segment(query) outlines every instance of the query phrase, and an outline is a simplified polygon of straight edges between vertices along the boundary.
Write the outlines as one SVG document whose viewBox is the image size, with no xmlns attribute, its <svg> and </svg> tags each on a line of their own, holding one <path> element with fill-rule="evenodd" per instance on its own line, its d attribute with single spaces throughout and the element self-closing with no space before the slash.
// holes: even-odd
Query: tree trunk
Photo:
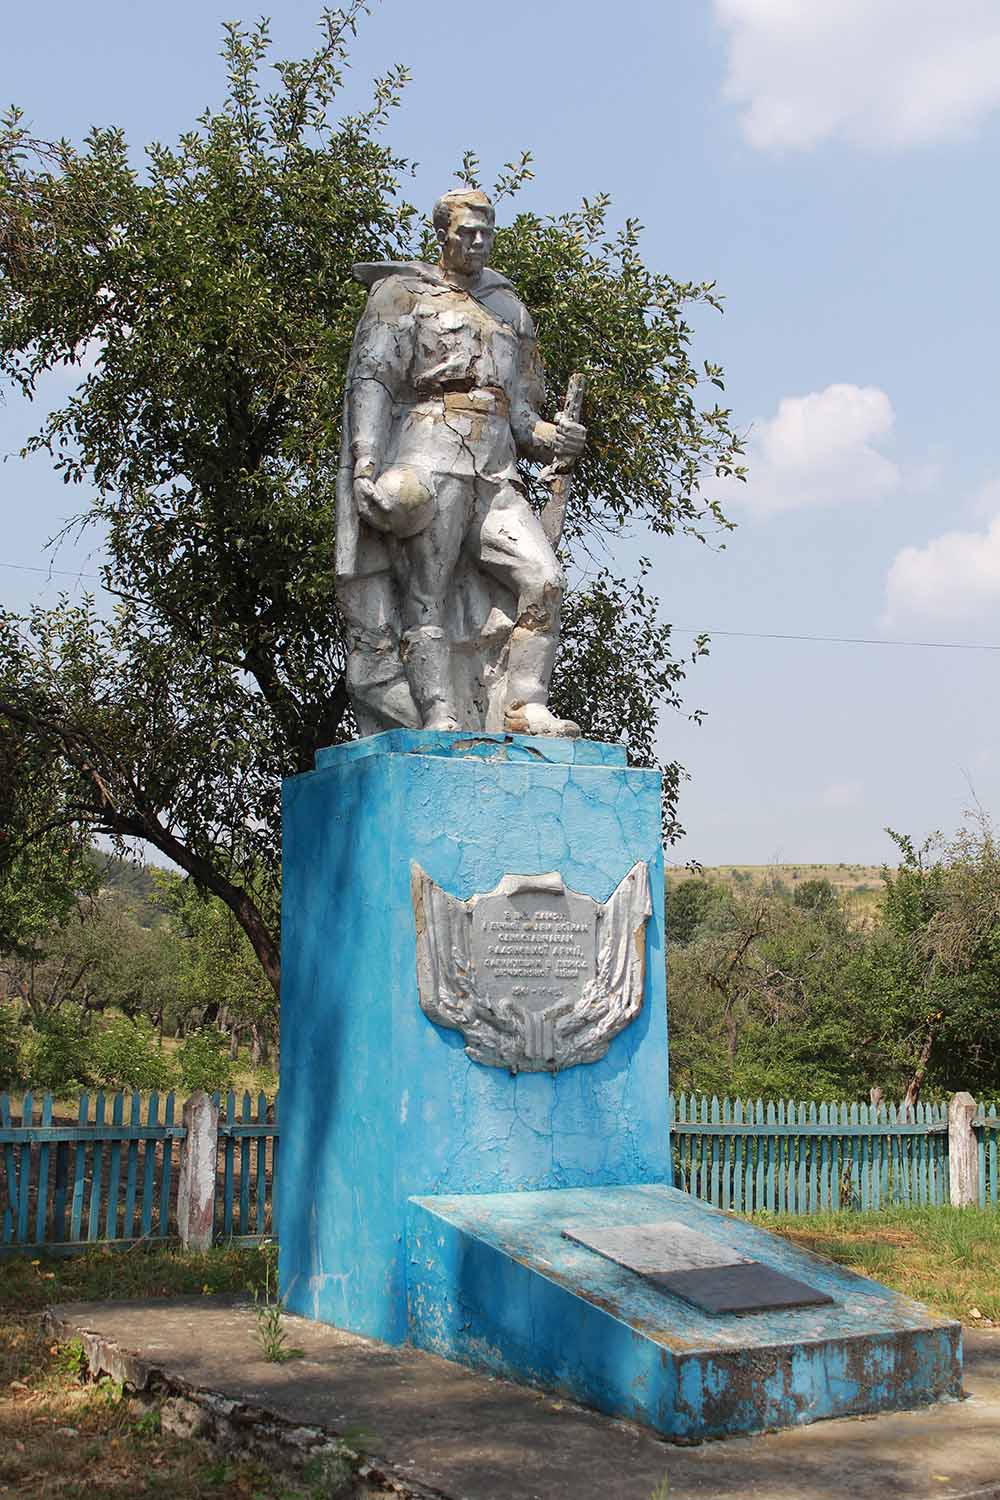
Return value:
<svg viewBox="0 0 1000 1500">
<path fill-rule="evenodd" d="M 918 1101 L 922 1085 L 926 1072 L 935 1036 L 935 1028 L 930 1028 L 926 1034 L 914 1072 L 907 1086 L 903 1101 L 904 1118 L 912 1118 Z"/>
</svg>

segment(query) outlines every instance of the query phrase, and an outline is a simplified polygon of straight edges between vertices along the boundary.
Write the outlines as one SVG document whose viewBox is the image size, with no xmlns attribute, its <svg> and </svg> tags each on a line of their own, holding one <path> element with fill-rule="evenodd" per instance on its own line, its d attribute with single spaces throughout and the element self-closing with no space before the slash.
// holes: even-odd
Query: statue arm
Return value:
<svg viewBox="0 0 1000 1500">
<path fill-rule="evenodd" d="M 518 452 L 523 456 L 549 462 L 553 457 L 557 430 L 555 424 L 547 421 L 541 415 L 546 396 L 544 371 L 537 347 L 534 326 L 529 314 L 525 311 L 520 332 L 517 388 L 511 408 L 511 424 Z"/>
<path fill-rule="evenodd" d="M 411 354 L 414 296 L 392 276 L 378 283 L 373 290 L 357 329 L 348 370 L 347 400 L 355 478 L 371 477 L 379 473 L 390 433 L 394 404 L 405 389 Z"/>
</svg>

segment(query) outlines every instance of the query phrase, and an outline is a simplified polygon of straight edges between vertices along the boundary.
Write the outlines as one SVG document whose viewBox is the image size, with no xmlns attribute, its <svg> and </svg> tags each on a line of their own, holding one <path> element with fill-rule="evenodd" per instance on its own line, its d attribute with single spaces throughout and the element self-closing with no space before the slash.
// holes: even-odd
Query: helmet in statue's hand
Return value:
<svg viewBox="0 0 1000 1500">
<path fill-rule="evenodd" d="M 434 501 L 429 474 L 410 465 L 395 465 L 385 470 L 374 483 L 362 483 L 356 486 L 358 510 L 364 520 L 378 530 L 404 539 L 415 535 L 426 528 L 433 515 Z"/>
</svg>

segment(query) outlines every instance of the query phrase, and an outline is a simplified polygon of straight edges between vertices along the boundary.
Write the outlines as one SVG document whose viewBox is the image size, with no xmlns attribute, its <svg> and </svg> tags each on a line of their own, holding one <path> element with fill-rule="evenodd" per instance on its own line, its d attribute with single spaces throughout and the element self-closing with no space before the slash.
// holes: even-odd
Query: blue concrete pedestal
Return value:
<svg viewBox="0 0 1000 1500">
<path fill-rule="evenodd" d="M 280 1287 L 288 1309 L 392 1344 L 410 1340 L 445 1356 L 572 1395 L 609 1413 L 637 1418 L 672 1436 L 703 1436 L 915 1404 L 960 1390 L 959 1326 L 688 1197 L 671 1186 L 659 776 L 627 768 L 619 746 L 514 736 L 393 731 L 319 753 L 316 770 L 285 783 L 284 819 L 281 1149 L 277 1210 Z M 461 1033 L 432 1024 L 419 1005 L 411 862 L 458 900 L 493 890 L 504 876 L 558 872 L 570 889 L 604 902 L 636 862 L 647 863 L 653 911 L 647 924 L 645 997 L 641 1013 L 614 1038 L 604 1059 L 558 1071 L 513 1074 L 469 1060 Z M 826 1292 L 833 1305 L 740 1316 L 708 1315 L 561 1232 L 666 1221 L 679 1223 Z"/>
<path fill-rule="evenodd" d="M 281 1167 L 277 1189 L 281 1287 L 289 1309 L 392 1343 L 408 1338 L 404 1241 L 407 1201 L 413 1195 L 495 1192 L 670 1181 L 660 790 L 658 774 L 626 769 L 623 747 L 567 740 L 394 731 L 319 753 L 317 770 L 286 782 L 283 817 L 283 946 L 281 1078 Z M 556 1073 L 511 1073 L 469 1061 L 460 1033 L 433 1025 L 419 1007 L 410 880 L 411 860 L 456 898 L 492 890 L 507 873 L 560 872 L 568 887 L 604 902 L 637 860 L 648 862 L 653 911 L 647 926 L 646 994 L 642 1011 L 599 1062 Z"/>
</svg>

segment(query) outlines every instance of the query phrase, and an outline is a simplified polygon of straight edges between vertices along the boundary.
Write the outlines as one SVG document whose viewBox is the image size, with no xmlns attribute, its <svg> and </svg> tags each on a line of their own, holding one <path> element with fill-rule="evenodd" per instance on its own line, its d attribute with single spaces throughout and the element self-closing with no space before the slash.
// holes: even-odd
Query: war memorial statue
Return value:
<svg viewBox="0 0 1000 1500">
<path fill-rule="evenodd" d="M 683 1152 L 685 1126 L 670 1111 L 660 774 L 628 763 L 625 744 L 586 740 L 547 708 L 563 581 L 554 546 L 571 465 L 586 443 L 571 379 L 563 421 L 548 422 L 532 321 L 507 280 L 487 269 L 494 212 L 480 192 L 446 193 L 433 211 L 441 262 L 358 266 L 371 291 L 350 359 L 338 496 L 338 595 L 347 624 L 348 683 L 361 737 L 317 750 L 315 768 L 283 783 L 281 1161 L 276 1203 L 281 1297 L 286 1310 L 548 1390 L 687 1441 L 911 1406 L 961 1393 L 961 1326 L 674 1186 L 674 1151 Z M 735 1206 L 751 1176 L 743 1125 L 703 1121 L 696 1128 L 714 1142 L 688 1186 L 711 1160 Z M 537 518 L 519 482 L 518 459 L 539 459 L 555 470 L 552 498 Z M 768 1149 L 782 1174 L 780 1126 Z"/>
<path fill-rule="evenodd" d="M 508 279 L 487 266 L 495 234 L 493 206 L 480 191 L 459 190 L 443 194 L 432 211 L 441 261 L 361 263 L 354 274 L 372 290 L 356 333 L 348 370 L 337 498 L 337 595 L 347 625 L 347 682 L 361 734 L 397 727 L 440 730 L 469 729 L 577 736 L 578 726 L 554 716 L 546 705 L 558 640 L 563 576 L 554 548 L 528 503 L 517 471 L 519 456 L 567 468 L 583 451 L 586 429 L 566 416 L 544 420 L 545 385 L 532 320 Z"/>
</svg>

